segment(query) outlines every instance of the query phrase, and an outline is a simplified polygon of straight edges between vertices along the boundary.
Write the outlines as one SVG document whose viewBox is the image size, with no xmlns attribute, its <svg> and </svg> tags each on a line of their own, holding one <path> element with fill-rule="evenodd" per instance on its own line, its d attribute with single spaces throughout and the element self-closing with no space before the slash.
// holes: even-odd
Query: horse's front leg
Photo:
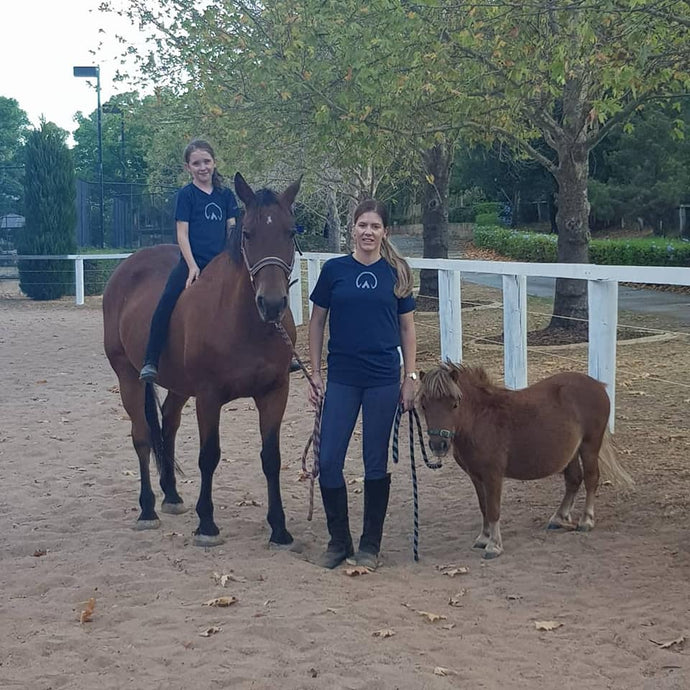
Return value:
<svg viewBox="0 0 690 690">
<path fill-rule="evenodd" d="M 502 476 L 492 475 L 483 477 L 483 483 L 485 492 L 486 508 L 486 519 L 488 523 L 489 538 L 484 550 L 483 558 L 490 559 L 498 557 L 503 551 L 502 540 L 500 530 L 500 508 L 503 478 Z"/>
<path fill-rule="evenodd" d="M 199 517 L 199 526 L 195 532 L 195 544 L 199 546 L 214 546 L 222 544 L 225 540 L 219 535 L 219 530 L 213 519 L 212 485 L 214 473 L 220 459 L 219 430 L 221 403 L 212 396 L 201 395 L 196 398 L 196 408 L 200 439 L 199 465 L 201 476 L 201 484 L 199 496 L 196 506 L 196 511 Z"/>
<path fill-rule="evenodd" d="M 486 499 L 484 486 L 481 480 L 477 475 L 469 474 L 476 491 L 483 521 L 482 530 L 473 543 L 473 548 L 485 549 L 490 539 L 490 534 L 489 525 L 486 514 Z"/>
<path fill-rule="evenodd" d="M 287 546 L 293 542 L 293 538 L 286 528 L 285 517 L 282 502 L 280 487 L 280 469 L 281 465 L 280 446 L 280 428 L 287 401 L 289 387 L 287 381 L 285 385 L 262 396 L 254 398 L 256 403 L 259 414 L 262 443 L 261 458 L 263 471 L 267 480 L 268 500 L 268 507 L 267 520 L 271 528 L 270 544 Z"/>
</svg>

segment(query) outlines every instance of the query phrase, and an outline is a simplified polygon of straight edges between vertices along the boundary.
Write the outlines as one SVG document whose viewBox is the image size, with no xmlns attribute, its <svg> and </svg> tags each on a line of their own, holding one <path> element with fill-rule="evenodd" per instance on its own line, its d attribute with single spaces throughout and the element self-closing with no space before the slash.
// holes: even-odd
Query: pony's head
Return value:
<svg viewBox="0 0 690 690">
<path fill-rule="evenodd" d="M 295 257 L 295 221 L 292 211 L 292 206 L 301 184 L 301 178 L 280 194 L 268 189 L 262 189 L 254 192 L 238 171 L 234 180 L 237 196 L 245 204 L 245 213 L 236 230 L 235 251 L 240 254 L 246 265 L 254 289 L 256 306 L 262 321 L 275 323 L 280 322 L 288 305 L 289 281 Z"/>
<path fill-rule="evenodd" d="M 438 457 L 443 457 L 448 453 L 455 435 L 459 408 L 463 396 L 459 381 L 462 369 L 451 363 L 445 362 L 428 372 L 420 372 L 420 386 L 418 394 L 418 401 L 426 420 L 429 446 L 433 453 Z"/>
</svg>

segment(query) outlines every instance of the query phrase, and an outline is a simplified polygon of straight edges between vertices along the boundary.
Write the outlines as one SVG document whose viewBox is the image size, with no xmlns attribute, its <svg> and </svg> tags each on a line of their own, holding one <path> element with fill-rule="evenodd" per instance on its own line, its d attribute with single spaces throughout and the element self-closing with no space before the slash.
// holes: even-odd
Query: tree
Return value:
<svg viewBox="0 0 690 690">
<path fill-rule="evenodd" d="M 676 96 L 690 88 L 687 54 L 687 36 L 690 25 L 690 9 L 686 3 L 651 0 L 599 0 L 596 4 L 579 0 L 536 0 L 528 3 L 493 3 L 449 5 L 446 11 L 462 17 L 463 28 L 448 33 L 460 68 L 465 64 L 481 70 L 477 77 L 476 108 L 485 115 L 469 122 L 478 136 L 501 139 L 540 162 L 554 177 L 558 186 L 558 259 L 562 262 L 586 262 L 588 258 L 589 229 L 588 170 L 590 152 L 613 130 L 627 121 L 636 110 L 651 100 Z M 587 317 L 586 282 L 558 279 L 551 325 L 570 328 Z M 427 21 L 442 32 L 449 22 L 437 6 L 427 10 Z M 550 150 L 546 155 L 533 145 L 542 136 Z M 492 106 L 492 117 L 486 117 L 488 103 Z"/>
<path fill-rule="evenodd" d="M 30 123 L 26 114 L 19 106 L 17 100 L 0 96 L 0 217 L 10 213 L 19 213 L 21 206 L 22 184 L 23 171 L 22 152 L 26 136 Z"/>
<path fill-rule="evenodd" d="M 58 255 L 72 253 L 76 250 L 75 235 L 76 214 L 75 201 L 75 176 L 73 162 L 65 141 L 65 132 L 53 124 L 43 121 L 39 129 L 31 131 L 27 138 L 25 156 L 25 225 L 17 240 L 17 253 L 32 255 Z M 56 299 L 68 293 L 73 283 L 70 262 L 55 260 L 21 260 L 19 264 L 20 288 L 30 298 L 38 300 Z"/>
</svg>

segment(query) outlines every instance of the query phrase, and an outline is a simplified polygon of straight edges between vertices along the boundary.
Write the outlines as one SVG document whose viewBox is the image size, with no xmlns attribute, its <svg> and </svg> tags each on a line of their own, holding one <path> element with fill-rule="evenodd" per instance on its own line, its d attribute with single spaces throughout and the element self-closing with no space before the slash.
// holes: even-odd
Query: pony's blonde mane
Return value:
<svg viewBox="0 0 690 690">
<path fill-rule="evenodd" d="M 451 362 L 443 362 L 438 366 L 426 373 L 421 381 L 419 392 L 420 401 L 448 398 L 454 400 L 462 399 L 465 388 L 464 383 L 487 392 L 501 390 L 501 387 L 494 385 L 485 371 L 482 367 L 471 367 L 463 365 L 458 365 Z"/>
</svg>

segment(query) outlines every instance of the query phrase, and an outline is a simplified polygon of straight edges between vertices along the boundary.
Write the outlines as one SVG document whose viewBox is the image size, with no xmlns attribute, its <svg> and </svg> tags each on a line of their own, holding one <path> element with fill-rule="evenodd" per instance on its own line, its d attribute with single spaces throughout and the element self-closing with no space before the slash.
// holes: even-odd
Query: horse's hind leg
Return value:
<svg viewBox="0 0 690 690">
<path fill-rule="evenodd" d="M 575 529 L 576 525 L 571 518 L 572 507 L 583 478 L 582 468 L 580 464 L 579 453 L 576 453 L 575 456 L 567 466 L 563 472 L 565 483 L 565 494 L 559 507 L 551 517 L 548 524 L 548 529 Z"/>
<path fill-rule="evenodd" d="M 594 505 L 595 495 L 599 482 L 600 477 L 598 459 L 601 443 L 595 444 L 585 440 L 581 445 L 580 450 L 580 455 L 584 472 L 584 480 L 586 492 L 585 508 L 584 512 L 579 521 L 577 527 L 578 531 L 590 531 L 594 526 Z"/>
<path fill-rule="evenodd" d="M 287 530 L 280 489 L 280 469 L 281 465 L 280 446 L 280 428 L 287 401 L 288 391 L 287 384 L 263 396 L 254 398 L 259 412 L 262 447 L 261 454 L 262 468 L 267 481 L 268 497 L 268 510 L 267 519 L 271 528 L 270 544 L 286 546 L 293 542 L 293 538 Z"/>
<path fill-rule="evenodd" d="M 175 458 L 175 439 L 181 420 L 181 413 L 187 398 L 169 391 L 162 407 L 162 430 L 164 451 L 167 457 Z M 172 514 L 181 514 L 187 511 L 187 508 L 177 491 L 174 464 L 161 467 L 160 486 L 164 493 L 164 499 L 161 505 L 161 512 Z"/>
<path fill-rule="evenodd" d="M 135 526 L 138 530 L 152 529 L 160 526 L 160 521 L 155 509 L 155 496 L 152 489 L 150 475 L 150 454 L 151 450 L 149 429 L 144 415 L 144 388 L 138 380 L 138 373 L 127 360 L 120 366 L 113 365 L 119 378 L 120 392 L 123 405 L 131 420 L 131 437 L 139 461 L 140 477 L 140 492 L 139 501 L 141 512 Z"/>
</svg>

